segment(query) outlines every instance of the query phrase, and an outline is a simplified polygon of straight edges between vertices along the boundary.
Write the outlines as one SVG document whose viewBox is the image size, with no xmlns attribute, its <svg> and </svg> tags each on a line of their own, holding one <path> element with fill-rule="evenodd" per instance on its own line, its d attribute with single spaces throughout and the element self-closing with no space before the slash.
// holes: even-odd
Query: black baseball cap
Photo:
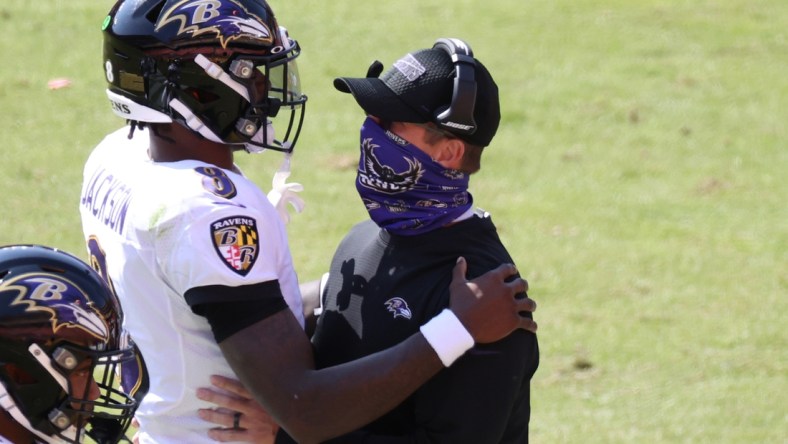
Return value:
<svg viewBox="0 0 788 444">
<path fill-rule="evenodd" d="M 455 67 L 451 57 L 447 51 L 437 48 L 417 50 L 402 57 L 387 71 L 379 79 L 371 66 L 369 77 L 359 78 L 342 77 L 334 79 L 334 87 L 341 92 L 351 93 L 365 112 L 386 121 L 396 121 L 416 123 L 437 122 L 436 116 L 437 112 L 451 105 L 454 88 Z M 491 75 L 481 62 L 474 58 L 476 93 L 473 117 L 477 128 L 471 135 L 442 126 L 442 128 L 471 144 L 483 147 L 488 146 L 497 131 L 500 120 L 498 89 Z"/>
</svg>

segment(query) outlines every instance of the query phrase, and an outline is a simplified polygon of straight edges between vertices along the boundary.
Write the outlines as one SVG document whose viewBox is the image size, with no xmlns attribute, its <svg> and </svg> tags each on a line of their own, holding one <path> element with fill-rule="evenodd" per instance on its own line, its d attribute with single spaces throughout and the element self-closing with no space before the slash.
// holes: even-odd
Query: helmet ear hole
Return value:
<svg viewBox="0 0 788 444">
<path fill-rule="evenodd" d="M 187 88 L 186 91 L 197 101 L 202 104 L 211 103 L 217 100 L 219 100 L 219 96 L 211 92 L 194 88 Z"/>
</svg>

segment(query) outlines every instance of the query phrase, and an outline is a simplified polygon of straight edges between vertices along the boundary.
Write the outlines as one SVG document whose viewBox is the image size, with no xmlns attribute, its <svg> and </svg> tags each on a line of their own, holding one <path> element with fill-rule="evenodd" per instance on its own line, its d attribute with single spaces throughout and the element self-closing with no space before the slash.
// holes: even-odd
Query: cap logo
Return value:
<svg viewBox="0 0 788 444">
<path fill-rule="evenodd" d="M 62 328 L 74 328 L 81 329 L 105 343 L 109 341 L 109 327 L 96 309 L 93 302 L 76 284 L 65 278 L 49 273 L 35 273 L 26 273 L 0 283 L 0 293 L 11 292 L 17 294 L 10 305 L 25 305 L 25 312 L 41 312 L 49 314 L 53 333 L 57 332 Z"/>
<path fill-rule="evenodd" d="M 235 0 L 184 0 L 177 3 L 161 15 L 160 19 L 155 28 L 156 32 L 173 23 L 179 23 L 179 29 L 175 35 L 179 36 L 190 32 L 194 38 L 204 34 L 214 33 L 224 49 L 233 40 L 242 38 L 260 41 L 264 44 L 270 44 L 274 41 L 270 30 L 261 18 L 251 13 L 243 6 Z"/>
<path fill-rule="evenodd" d="M 249 273 L 259 254 L 259 244 L 258 233 L 255 219 L 245 216 L 232 216 L 215 221 L 211 225 L 211 235 L 214 247 L 216 252 L 228 268 L 241 276 L 245 276 Z"/>
<path fill-rule="evenodd" d="M 411 54 L 407 54 L 407 55 L 394 63 L 394 67 L 406 78 L 411 82 L 417 79 L 426 72 L 426 68 Z"/>
</svg>

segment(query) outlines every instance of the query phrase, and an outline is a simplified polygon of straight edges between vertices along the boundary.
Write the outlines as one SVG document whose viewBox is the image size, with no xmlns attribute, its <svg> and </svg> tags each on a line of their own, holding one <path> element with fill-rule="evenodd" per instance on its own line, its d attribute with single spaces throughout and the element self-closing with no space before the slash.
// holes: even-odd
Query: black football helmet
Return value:
<svg viewBox="0 0 788 444">
<path fill-rule="evenodd" d="M 294 148 L 303 122 L 306 97 L 301 91 L 300 79 L 295 60 L 300 53 L 300 47 L 276 21 L 273 11 L 264 0 L 119 0 L 111 9 L 103 24 L 104 44 L 104 70 L 108 85 L 108 94 L 114 113 L 130 121 L 155 123 L 178 122 L 211 141 L 237 145 L 252 153 L 267 148 L 287 152 Z M 273 118 L 284 113 L 289 114 L 276 122 L 275 132 Z"/>
<path fill-rule="evenodd" d="M 68 253 L 47 247 L 34 245 L 0 246 L 0 405 L 14 420 L 34 434 L 37 440 L 49 443 L 80 443 L 85 433 L 97 443 L 114 443 L 124 437 L 138 403 L 120 389 L 120 366 L 126 364 L 137 365 L 135 351 L 121 330 L 122 315 L 118 300 L 106 282 L 91 267 Z"/>
</svg>

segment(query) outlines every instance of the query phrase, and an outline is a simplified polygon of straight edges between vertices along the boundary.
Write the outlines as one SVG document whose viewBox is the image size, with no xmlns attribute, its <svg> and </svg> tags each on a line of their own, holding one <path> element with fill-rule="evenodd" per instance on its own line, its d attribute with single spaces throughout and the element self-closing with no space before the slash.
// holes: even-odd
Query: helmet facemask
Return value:
<svg viewBox="0 0 788 444">
<path fill-rule="evenodd" d="M 258 152 L 269 149 L 290 153 L 297 140 L 303 120 L 306 97 L 300 92 L 300 80 L 295 59 L 298 55 L 298 47 L 295 43 L 286 56 L 257 56 L 240 52 L 228 58 L 208 57 L 201 53 L 196 55 L 192 61 L 174 60 L 168 68 L 168 105 L 175 113 L 175 120 L 214 142 L 235 145 L 250 152 Z"/>
<path fill-rule="evenodd" d="M 135 350 L 129 346 L 107 350 L 93 350 L 67 343 L 46 349 L 35 343 L 29 347 L 30 363 L 37 362 L 38 368 L 32 369 L 26 389 L 22 383 L 16 387 L 16 393 L 31 393 L 37 390 L 46 390 L 50 393 L 60 393 L 57 400 L 41 416 L 37 424 L 25 424 L 27 417 L 14 418 L 45 441 L 76 443 L 82 442 L 85 434 L 98 443 L 113 443 L 121 440 L 131 422 L 138 403 L 121 389 L 119 380 L 120 366 L 125 364 L 132 365 L 136 359 Z M 61 441 L 53 440 L 55 436 Z"/>
</svg>

